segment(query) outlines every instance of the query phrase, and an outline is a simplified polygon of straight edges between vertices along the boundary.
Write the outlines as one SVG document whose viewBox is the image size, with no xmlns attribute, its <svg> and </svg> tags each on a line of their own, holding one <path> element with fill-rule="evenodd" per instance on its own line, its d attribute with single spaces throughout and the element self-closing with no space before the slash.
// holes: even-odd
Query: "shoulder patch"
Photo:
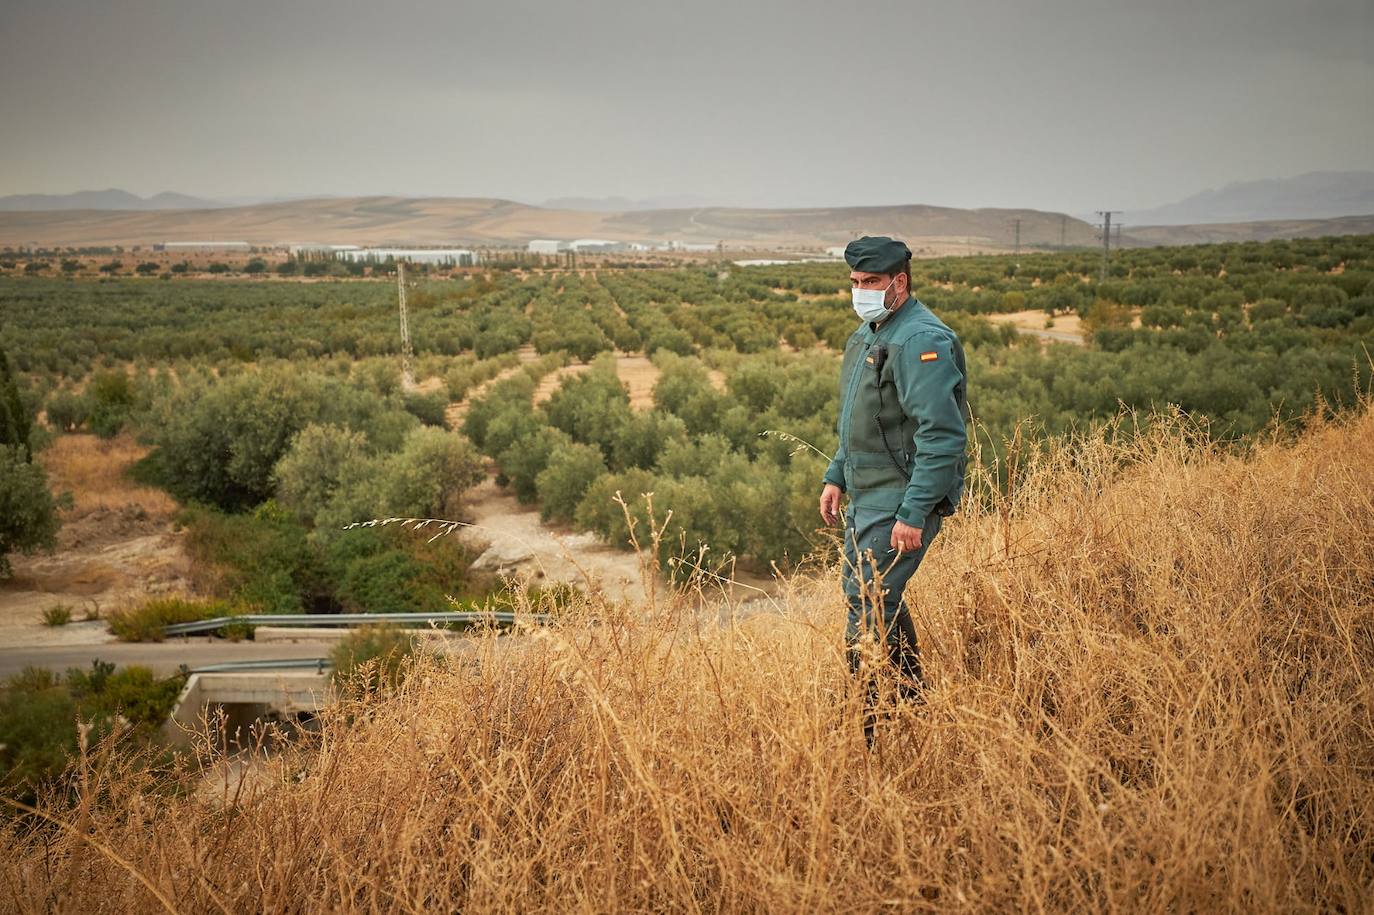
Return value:
<svg viewBox="0 0 1374 915">
<path fill-rule="evenodd" d="M 930 362 L 938 360 L 938 353 L 935 351 L 928 351 L 920 353 L 920 362 Z"/>
</svg>

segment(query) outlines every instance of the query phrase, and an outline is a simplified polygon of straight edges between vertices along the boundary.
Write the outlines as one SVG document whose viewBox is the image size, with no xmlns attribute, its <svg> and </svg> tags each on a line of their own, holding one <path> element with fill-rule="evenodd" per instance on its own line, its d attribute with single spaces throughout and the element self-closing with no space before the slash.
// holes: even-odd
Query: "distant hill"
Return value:
<svg viewBox="0 0 1374 915">
<path fill-rule="evenodd" d="M 1021 219 L 1021 240 L 1025 246 L 1058 244 L 1062 235 L 1068 245 L 1092 243 L 1093 230 L 1087 223 L 1059 214 L 1030 210 L 967 210 L 917 205 L 882 207 L 788 209 L 751 209 L 712 207 L 617 211 L 541 208 L 506 200 L 485 198 L 356 197 L 297 200 L 216 209 L 15 211 L 0 213 L 0 245 L 80 245 L 145 244 L 176 240 L 233 240 L 268 245 L 296 243 L 522 245 L 534 238 L 596 238 L 643 242 L 724 243 L 732 247 L 819 249 L 843 244 L 858 234 L 895 234 L 931 254 L 951 246 L 991 250 L 1012 248 L 1014 219 Z"/>
<path fill-rule="evenodd" d="M 1012 250 L 1017 221 L 1023 248 L 1097 245 L 1096 231 L 1086 222 L 1063 214 L 1024 209 L 962 209 L 921 205 L 771 209 L 707 207 L 611 211 L 535 207 L 508 200 L 485 198 L 352 197 L 278 201 L 244 206 L 150 209 L 145 206 L 116 209 L 43 209 L 0 212 L 0 246 L 128 245 L 197 240 L 243 241 L 264 246 L 304 243 L 411 245 L 521 246 L 533 238 L 592 238 L 651 243 L 724 244 L 732 249 L 819 251 L 865 234 L 890 234 L 904 239 L 919 256 Z M 1162 245 L 1374 232 L 1374 217 L 1348 217 L 1331 220 L 1314 219 L 1151 227 L 1130 219 L 1123 245 Z"/>
<path fill-rule="evenodd" d="M 562 197 L 546 200 L 539 204 L 540 208 L 581 210 L 607 212 L 677 208 L 692 208 L 710 205 L 712 201 L 693 195 L 678 195 L 643 199 L 632 199 L 620 196 L 598 197 Z"/>
<path fill-rule="evenodd" d="M 1345 172 L 1313 172 L 1290 178 L 1239 182 L 1199 193 L 1178 202 L 1147 210 L 1131 210 L 1126 215 L 1127 226 L 1190 225 L 1220 223 L 1230 224 L 1260 221 L 1319 219 L 1374 214 L 1374 171 L 1349 171 Z"/>
<path fill-rule="evenodd" d="M 1323 219 L 1262 220 L 1249 222 L 1191 225 L 1127 226 L 1122 243 L 1127 246 L 1144 247 L 1163 245 L 1177 245 L 1301 238 L 1313 238 L 1327 236 L 1374 234 L 1374 214 Z"/>
<path fill-rule="evenodd" d="M 96 191 L 82 191 L 66 194 L 34 194 L 0 196 L 0 211 L 39 211 L 95 209 L 100 210 L 151 210 L 174 209 L 202 209 L 223 206 L 220 203 L 173 192 L 165 192 L 144 198 L 116 188 Z"/>
</svg>

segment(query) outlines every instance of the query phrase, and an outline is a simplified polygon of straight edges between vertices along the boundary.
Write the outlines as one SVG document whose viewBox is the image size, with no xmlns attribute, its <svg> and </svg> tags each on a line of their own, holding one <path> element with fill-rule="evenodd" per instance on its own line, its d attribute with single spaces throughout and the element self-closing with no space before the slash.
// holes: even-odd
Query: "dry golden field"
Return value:
<svg viewBox="0 0 1374 915">
<path fill-rule="evenodd" d="M 892 708 L 869 752 L 841 655 L 842 610 L 833 568 L 813 569 L 722 620 L 695 615 L 693 601 L 660 594 L 641 605 L 585 607 L 558 627 L 480 643 L 461 665 L 421 664 L 397 694 L 337 705 L 317 742 L 259 764 L 237 790 L 207 798 L 188 760 L 183 791 L 171 791 L 96 747 L 77 779 L 79 801 L 50 807 L 52 821 L 17 820 L 0 832 L 0 907 L 19 912 L 880 911 L 1367 912 L 1374 879 L 1374 495 L 1374 413 L 1368 411 L 1235 456 L 1209 446 L 1183 424 L 1159 424 L 1130 443 L 1082 440 L 1016 466 L 1010 496 L 989 498 L 978 480 L 967 508 L 948 524 L 911 588 L 932 685 L 925 705 Z"/>
</svg>

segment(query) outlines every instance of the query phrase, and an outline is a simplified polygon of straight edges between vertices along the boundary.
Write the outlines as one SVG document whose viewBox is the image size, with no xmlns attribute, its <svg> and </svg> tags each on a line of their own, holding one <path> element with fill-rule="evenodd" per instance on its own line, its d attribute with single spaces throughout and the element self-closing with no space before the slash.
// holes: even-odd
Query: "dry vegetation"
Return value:
<svg viewBox="0 0 1374 915">
<path fill-rule="evenodd" d="M 1368 411 L 1290 442 L 1259 445 L 1245 458 L 1223 455 L 1180 426 L 1160 426 L 1128 445 L 1080 441 L 1016 468 L 1014 495 L 951 522 L 911 587 L 933 683 L 926 705 L 894 710 L 866 751 L 839 649 L 843 615 L 833 577 L 793 580 L 774 607 L 721 624 L 692 617 L 687 602 L 660 597 L 653 607 L 592 607 L 598 626 L 575 623 L 515 639 L 484 641 L 461 666 L 421 666 L 397 695 L 337 706 L 317 746 L 264 763 L 238 796 L 165 795 L 112 762 L 91 762 L 79 806 L 52 812 L 66 827 L 18 822 L 0 837 L 3 904 L 18 911 L 101 911 L 812 910 L 1367 911 L 1374 874 L 1374 742 L 1369 671 L 1374 660 L 1374 414 Z"/>
<path fill-rule="evenodd" d="M 127 432 L 109 441 L 89 434 L 59 435 L 40 455 L 54 490 L 73 492 L 74 504 L 63 520 L 69 523 L 97 511 L 118 511 L 135 507 L 150 516 L 161 519 L 169 518 L 176 509 L 176 502 L 166 492 L 131 481 L 127 474 L 129 467 L 147 454 L 149 449 L 139 444 Z"/>
</svg>

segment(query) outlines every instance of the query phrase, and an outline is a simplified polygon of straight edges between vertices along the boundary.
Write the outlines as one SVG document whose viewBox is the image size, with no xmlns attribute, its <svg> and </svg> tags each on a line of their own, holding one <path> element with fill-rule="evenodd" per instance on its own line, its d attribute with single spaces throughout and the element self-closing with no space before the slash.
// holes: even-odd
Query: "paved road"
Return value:
<svg viewBox="0 0 1374 915">
<path fill-rule="evenodd" d="M 333 641 L 270 642 L 260 643 L 249 641 L 233 642 L 205 637 L 191 637 L 158 643 L 111 643 L 95 645 L 48 646 L 27 646 L 19 648 L 0 648 L 0 678 L 7 677 L 31 665 L 62 672 L 71 667 L 88 668 L 96 658 L 122 666 L 136 664 L 149 667 L 159 675 L 171 675 L 183 663 L 190 667 L 232 661 L 271 659 L 328 657 Z"/>
</svg>

